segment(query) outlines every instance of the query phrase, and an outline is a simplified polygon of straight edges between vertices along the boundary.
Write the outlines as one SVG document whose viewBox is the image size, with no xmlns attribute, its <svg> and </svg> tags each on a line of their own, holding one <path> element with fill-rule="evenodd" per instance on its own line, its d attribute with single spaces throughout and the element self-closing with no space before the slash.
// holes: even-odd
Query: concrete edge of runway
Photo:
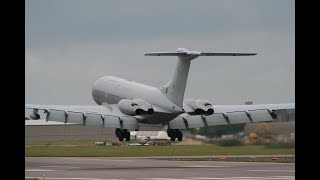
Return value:
<svg viewBox="0 0 320 180">
<path fill-rule="evenodd" d="M 82 157 L 85 158 L 106 158 L 110 159 L 119 158 L 124 158 L 131 159 L 129 158 L 149 159 L 167 160 L 170 161 L 220 161 L 241 162 L 268 162 L 289 163 L 295 163 L 295 155 L 221 155 L 217 156 L 152 156 L 132 157 Z M 75 157 L 71 157 L 69 158 L 73 158 Z M 30 157 L 25 157 L 28 158 Z"/>
<path fill-rule="evenodd" d="M 191 156 L 171 157 L 162 157 L 164 158 L 158 157 L 153 157 L 153 158 L 169 160 L 170 161 L 224 161 L 243 162 L 272 162 L 291 163 L 295 163 L 295 155 L 242 155 L 236 156 L 229 155 L 225 156 Z"/>
</svg>

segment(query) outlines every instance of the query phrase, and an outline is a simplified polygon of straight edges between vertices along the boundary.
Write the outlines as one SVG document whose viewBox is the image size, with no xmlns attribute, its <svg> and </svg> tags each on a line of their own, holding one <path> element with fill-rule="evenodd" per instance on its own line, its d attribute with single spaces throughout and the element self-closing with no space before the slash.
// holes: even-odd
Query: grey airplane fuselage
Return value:
<svg viewBox="0 0 320 180">
<path fill-rule="evenodd" d="M 133 100 L 136 99 L 141 99 L 151 104 L 156 111 L 151 115 L 145 115 L 137 116 L 138 120 L 143 123 L 155 124 L 167 122 L 171 120 L 175 117 L 184 112 L 182 108 L 168 99 L 159 89 L 154 87 L 120 78 L 112 76 L 105 76 L 100 78 L 95 81 L 92 90 L 92 96 L 95 102 L 101 106 L 104 102 L 110 104 L 117 104 L 120 100 L 125 99 Z"/>
</svg>

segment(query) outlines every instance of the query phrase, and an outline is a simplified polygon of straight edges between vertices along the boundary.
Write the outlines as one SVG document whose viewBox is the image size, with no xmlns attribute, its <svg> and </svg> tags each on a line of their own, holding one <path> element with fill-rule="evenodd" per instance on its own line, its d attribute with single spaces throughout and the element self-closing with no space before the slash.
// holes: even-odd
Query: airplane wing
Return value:
<svg viewBox="0 0 320 180">
<path fill-rule="evenodd" d="M 168 123 L 171 129 L 184 129 L 205 127 L 209 126 L 222 125 L 236 124 L 247 123 L 251 123 L 271 121 L 276 117 L 275 111 L 291 110 L 295 110 L 295 103 L 289 103 L 287 104 L 271 104 L 249 105 L 219 105 L 213 106 L 214 114 L 210 115 L 191 115 L 187 112 L 180 115 Z"/>
<path fill-rule="evenodd" d="M 35 118 L 37 113 L 38 115 L 38 110 L 43 110 L 46 114 L 46 121 L 54 121 L 58 122 L 79 124 L 86 125 L 110 127 L 114 128 L 133 129 L 138 129 L 138 120 L 133 116 L 129 116 L 121 113 L 118 109 L 116 105 L 112 105 L 104 106 L 103 105 L 97 106 L 74 106 L 52 105 L 40 105 L 26 104 L 25 107 L 27 109 L 32 109 L 33 113 L 30 115 L 31 119 L 35 119 Z"/>
<path fill-rule="evenodd" d="M 208 126 L 249 123 L 272 121 L 275 116 L 275 111 L 288 110 L 295 110 L 295 103 L 290 103 L 288 104 L 271 104 L 249 105 L 219 105 L 213 106 L 214 114 L 210 115 L 192 115 L 188 112 L 182 114 L 170 121 L 168 125 L 172 129 L 183 129 L 196 128 Z M 120 112 L 116 105 L 102 106 L 71 106 L 49 105 L 36 105 L 26 104 L 26 109 L 32 109 L 34 114 L 41 110 L 46 111 L 46 121 L 52 121 L 77 124 L 109 127 L 127 129 L 138 129 L 139 125 L 137 118 L 134 116 L 125 115 Z"/>
</svg>

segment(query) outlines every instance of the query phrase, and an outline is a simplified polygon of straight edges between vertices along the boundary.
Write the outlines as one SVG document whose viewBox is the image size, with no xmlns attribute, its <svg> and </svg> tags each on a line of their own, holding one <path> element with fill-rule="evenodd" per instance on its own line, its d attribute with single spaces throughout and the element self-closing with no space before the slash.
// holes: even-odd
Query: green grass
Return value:
<svg viewBox="0 0 320 180">
<path fill-rule="evenodd" d="M 96 145 L 94 143 L 94 141 L 31 141 L 30 143 L 29 141 L 27 145 L 30 146 L 28 145 L 34 146 L 38 145 L 40 146 L 57 145 L 79 145 L 92 146 Z"/>
<path fill-rule="evenodd" d="M 187 145 L 183 146 L 181 145 L 177 146 L 171 145 L 173 146 L 95 146 L 93 141 L 87 142 L 83 142 L 79 141 L 78 144 L 71 143 L 76 146 L 61 146 L 64 145 L 68 145 L 67 142 L 52 142 L 48 145 L 49 144 L 45 142 L 30 143 L 25 149 L 25 156 L 28 157 L 95 157 L 130 157 L 153 156 L 198 156 L 221 155 L 272 155 L 291 154 L 295 154 L 295 148 L 267 148 L 263 145 L 248 145 L 240 146 L 224 147 L 216 145 Z"/>
</svg>

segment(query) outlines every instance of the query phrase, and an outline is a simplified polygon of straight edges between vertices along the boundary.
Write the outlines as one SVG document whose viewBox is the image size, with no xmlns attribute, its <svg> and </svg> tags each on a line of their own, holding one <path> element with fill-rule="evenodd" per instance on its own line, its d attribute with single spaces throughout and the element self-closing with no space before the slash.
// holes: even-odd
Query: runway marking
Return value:
<svg viewBox="0 0 320 180">
<path fill-rule="evenodd" d="M 91 159 L 83 158 L 85 159 L 77 158 L 62 158 L 62 159 L 77 160 L 82 160 L 87 161 L 87 160 L 91 161 L 89 160 L 94 161 L 108 161 L 123 162 L 132 162 L 132 160 L 119 160 L 105 159 Z"/>
<path fill-rule="evenodd" d="M 296 178 L 293 176 L 271 176 L 269 177 L 192 177 L 174 178 L 140 178 L 138 179 L 155 180 L 293 180 Z"/>
<path fill-rule="evenodd" d="M 47 180 L 47 179 L 58 180 L 126 180 L 124 179 L 104 179 L 90 178 L 68 178 L 64 177 L 66 178 L 62 177 L 63 178 L 59 177 L 43 177 Z M 35 178 L 33 177 L 24 177 L 27 178 Z M 42 176 L 41 178 L 43 178 Z"/>
<path fill-rule="evenodd" d="M 217 166 L 203 165 L 192 165 L 188 166 L 180 166 L 183 167 L 188 167 L 203 168 L 218 168 L 231 167 L 229 166 Z"/>
<path fill-rule="evenodd" d="M 62 168 L 60 167 L 67 168 L 79 168 L 81 167 L 69 166 L 39 166 L 42 167 L 47 167 L 56 168 L 54 167 Z"/>
<path fill-rule="evenodd" d="M 268 177 L 219 177 L 221 178 L 217 177 L 192 177 L 174 178 L 139 178 L 137 179 L 154 180 L 254 180 L 293 180 L 296 178 L 293 176 L 270 176 Z M 56 180 L 126 180 L 124 179 L 108 179 L 90 178 L 76 178 L 58 177 L 45 177 L 45 179 Z M 25 177 L 28 178 L 35 178 L 33 177 Z"/>
<path fill-rule="evenodd" d="M 138 178 L 140 179 L 153 180 L 191 180 L 193 179 L 188 179 L 182 178 L 184 179 L 178 178 Z"/>
<path fill-rule="evenodd" d="M 185 178 L 190 178 L 194 180 L 293 180 L 296 178 L 293 176 L 270 176 L 268 177 L 225 177 L 227 178 L 222 177 L 218 178 L 217 176 L 217 178 L 211 177 L 213 178 L 209 177 L 187 177 Z"/>
<path fill-rule="evenodd" d="M 24 170 L 27 172 L 37 172 L 50 171 L 55 171 L 57 170 L 53 170 L 39 169 L 30 169 L 28 170 Z"/>
<path fill-rule="evenodd" d="M 295 170 L 249 170 L 247 171 L 261 172 L 295 172 Z"/>
</svg>

